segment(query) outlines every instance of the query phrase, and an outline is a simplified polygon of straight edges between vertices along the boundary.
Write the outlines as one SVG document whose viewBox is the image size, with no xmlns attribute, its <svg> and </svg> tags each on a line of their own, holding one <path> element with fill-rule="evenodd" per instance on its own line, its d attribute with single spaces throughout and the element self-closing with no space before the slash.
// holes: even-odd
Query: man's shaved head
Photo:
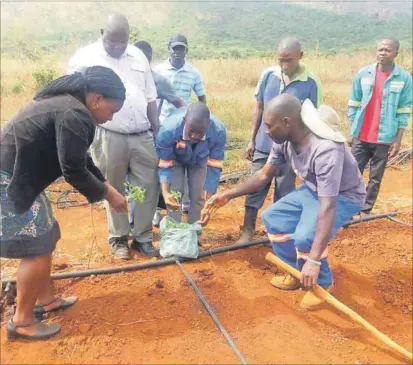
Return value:
<svg viewBox="0 0 413 365">
<path fill-rule="evenodd" d="M 271 100 L 266 106 L 264 112 L 264 121 L 266 128 L 266 132 L 273 141 L 279 144 L 293 140 L 295 135 L 299 132 L 300 129 L 306 128 L 303 123 L 301 117 L 301 103 L 297 97 L 284 93 Z"/>
<path fill-rule="evenodd" d="M 106 51 L 111 57 L 116 58 L 120 58 L 126 50 L 128 44 L 129 36 L 129 24 L 127 19 L 124 15 L 117 13 L 108 16 L 108 19 L 104 29 L 102 30 L 103 38 L 103 44 Z"/>
<path fill-rule="evenodd" d="M 109 14 L 104 30 L 104 32 L 117 33 L 121 32 L 128 33 L 129 33 L 129 24 L 127 18 L 122 14 L 119 13 Z"/>
<path fill-rule="evenodd" d="M 199 102 L 195 102 L 190 105 L 184 118 L 185 122 L 186 129 L 191 142 L 195 143 L 199 141 L 205 134 L 209 126 L 210 122 L 210 112 L 208 108 L 205 103 Z"/>
<path fill-rule="evenodd" d="M 285 38 L 279 43 L 278 50 L 279 52 L 294 53 L 296 52 L 301 53 L 301 45 L 299 41 L 294 37 L 287 37 L 289 38 Z"/>
<path fill-rule="evenodd" d="M 291 77 L 297 76 L 300 70 L 300 59 L 302 58 L 303 54 L 300 43 L 297 39 L 293 37 L 289 37 L 282 40 L 279 44 L 277 52 L 278 61 L 283 73 L 288 76 Z"/>
<path fill-rule="evenodd" d="M 185 118 L 191 125 L 195 125 L 200 126 L 210 122 L 210 112 L 208 108 L 204 103 L 200 102 L 196 102 L 189 105 Z"/>
<path fill-rule="evenodd" d="M 277 115 L 282 118 L 287 117 L 296 119 L 299 118 L 301 110 L 301 104 L 298 98 L 295 97 L 286 93 L 283 93 L 271 100 L 265 109 L 265 113 L 272 113 Z"/>
</svg>

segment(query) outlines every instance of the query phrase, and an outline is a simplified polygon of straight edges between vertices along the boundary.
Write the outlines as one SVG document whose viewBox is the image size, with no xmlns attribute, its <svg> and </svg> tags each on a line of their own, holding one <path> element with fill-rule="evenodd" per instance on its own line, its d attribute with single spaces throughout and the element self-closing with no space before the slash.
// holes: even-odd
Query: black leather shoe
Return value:
<svg viewBox="0 0 413 365">
<path fill-rule="evenodd" d="M 133 249 L 141 253 L 145 256 L 150 257 L 159 257 L 160 255 L 159 250 L 158 250 L 153 246 L 152 242 L 147 242 L 141 243 L 135 240 L 134 239 L 131 245 L 131 249 Z"/>
</svg>

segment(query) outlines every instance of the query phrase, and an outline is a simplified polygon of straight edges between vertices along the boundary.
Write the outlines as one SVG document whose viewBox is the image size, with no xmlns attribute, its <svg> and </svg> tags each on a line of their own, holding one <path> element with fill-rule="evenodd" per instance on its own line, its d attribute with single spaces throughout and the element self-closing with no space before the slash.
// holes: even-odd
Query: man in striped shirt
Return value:
<svg viewBox="0 0 413 365">
<path fill-rule="evenodd" d="M 200 102 L 206 103 L 205 88 L 201 73 L 193 66 L 185 60 L 188 50 L 188 43 L 186 37 L 180 34 L 177 34 L 170 39 L 168 47 L 170 54 L 170 58 L 155 68 L 155 71 L 167 78 L 172 85 L 175 92 L 186 104 L 189 104 L 191 99 L 191 93 L 193 90 Z M 164 101 L 159 119 L 161 123 L 175 110 L 175 106 L 167 101 Z"/>
<path fill-rule="evenodd" d="M 170 38 L 168 46 L 170 55 L 169 59 L 155 68 L 155 71 L 167 78 L 172 85 L 174 91 L 188 106 L 191 100 L 192 89 L 198 98 L 199 102 L 206 104 L 205 88 L 201 73 L 191 64 L 186 61 L 185 59 L 188 52 L 188 42 L 186 37 L 180 33 Z M 160 124 L 175 111 L 175 106 L 167 101 L 164 101 L 159 118 Z M 188 194 L 188 186 L 185 186 L 185 191 L 182 203 L 182 208 L 184 212 L 188 212 L 190 204 Z"/>
</svg>

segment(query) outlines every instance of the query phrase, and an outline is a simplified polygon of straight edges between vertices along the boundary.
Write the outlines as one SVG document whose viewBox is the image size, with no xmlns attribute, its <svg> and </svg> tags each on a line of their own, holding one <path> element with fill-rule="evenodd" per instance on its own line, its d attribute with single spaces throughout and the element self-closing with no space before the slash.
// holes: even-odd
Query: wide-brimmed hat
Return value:
<svg viewBox="0 0 413 365">
<path fill-rule="evenodd" d="M 305 125 L 316 135 L 324 139 L 331 140 L 337 142 L 345 142 L 348 140 L 339 131 L 339 127 L 341 123 L 341 119 L 337 113 L 334 109 L 327 105 L 320 105 L 318 109 L 314 106 L 310 99 L 306 99 L 302 105 L 301 113 L 301 117 Z"/>
</svg>

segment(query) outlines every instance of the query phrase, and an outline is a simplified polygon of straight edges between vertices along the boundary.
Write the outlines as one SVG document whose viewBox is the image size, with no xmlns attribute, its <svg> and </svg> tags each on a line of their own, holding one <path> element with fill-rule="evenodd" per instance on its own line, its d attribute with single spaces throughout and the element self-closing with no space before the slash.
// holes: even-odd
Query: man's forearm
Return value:
<svg viewBox="0 0 413 365">
<path fill-rule="evenodd" d="M 147 106 L 147 113 L 148 119 L 151 125 L 153 131 L 155 135 L 157 135 L 159 128 L 159 121 L 158 117 L 156 101 L 152 101 L 154 102 L 149 102 Z"/>
<path fill-rule="evenodd" d="M 170 193 L 170 183 L 165 182 L 161 182 L 161 191 L 163 195 Z"/>
<path fill-rule="evenodd" d="M 397 133 L 396 137 L 395 142 L 401 143 L 405 129 L 401 128 L 399 128 L 397 132 Z"/>
<path fill-rule="evenodd" d="M 336 202 L 334 197 L 334 201 L 332 200 L 327 204 L 323 206 L 320 203 L 320 209 L 317 218 L 316 231 L 312 247 L 309 255 L 313 260 L 320 261 L 322 257 L 323 253 L 327 247 L 333 230 L 336 212 Z M 331 197 L 326 199 L 332 199 Z"/>
<path fill-rule="evenodd" d="M 172 103 L 176 108 L 180 108 L 185 106 L 186 104 L 181 98 L 177 97 Z"/>
</svg>

